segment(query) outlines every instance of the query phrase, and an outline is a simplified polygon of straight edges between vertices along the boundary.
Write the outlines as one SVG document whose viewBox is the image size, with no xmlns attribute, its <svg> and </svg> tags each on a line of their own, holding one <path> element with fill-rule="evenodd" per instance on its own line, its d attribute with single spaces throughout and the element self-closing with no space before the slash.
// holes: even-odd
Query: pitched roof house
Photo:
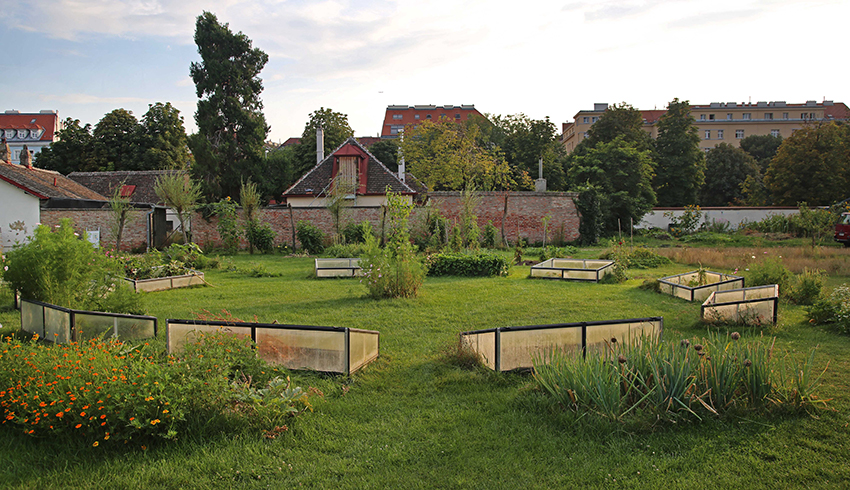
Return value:
<svg viewBox="0 0 850 490">
<path fill-rule="evenodd" d="M 123 171 L 101 172 L 73 172 L 69 174 L 68 178 L 105 196 L 111 196 L 116 187 L 121 186 L 122 196 L 129 197 L 132 203 L 145 204 L 162 204 L 155 192 L 155 183 L 159 177 L 180 171 L 174 170 L 151 170 L 147 171 Z"/>
<path fill-rule="evenodd" d="M 63 176 L 57 172 L 19 165 L 0 162 L 0 249 L 6 250 L 30 236 L 35 228 L 41 221 L 41 209 L 49 207 L 102 207 L 108 199 L 104 196 Z"/>
<path fill-rule="evenodd" d="M 349 197 L 355 206 L 380 206 L 386 203 L 386 188 L 399 193 L 411 200 L 417 192 L 386 167 L 359 142 L 354 137 L 350 137 L 331 153 L 303 176 L 282 195 L 288 204 L 294 207 L 324 206 L 333 186 L 342 179 L 350 180 L 354 191 Z"/>
</svg>

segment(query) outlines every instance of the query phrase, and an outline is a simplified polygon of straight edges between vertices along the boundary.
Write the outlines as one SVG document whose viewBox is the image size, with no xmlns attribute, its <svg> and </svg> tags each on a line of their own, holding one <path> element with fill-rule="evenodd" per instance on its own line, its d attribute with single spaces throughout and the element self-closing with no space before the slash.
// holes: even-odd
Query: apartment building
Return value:
<svg viewBox="0 0 850 490">
<path fill-rule="evenodd" d="M 62 129 L 62 123 L 59 118 L 58 111 L 52 110 L 42 110 L 37 113 L 22 113 L 16 110 L 7 110 L 0 115 L 0 135 L 7 140 L 11 153 L 11 163 L 20 165 L 20 156 L 24 145 L 27 145 L 29 151 L 34 155 L 58 139 L 57 132 Z"/>
<path fill-rule="evenodd" d="M 850 119 L 850 110 L 844 103 L 825 100 L 819 103 L 815 101 L 808 101 L 804 103 L 787 103 L 783 101 L 746 103 L 729 102 L 725 103 L 714 102 L 707 105 L 691 105 L 691 114 L 695 121 L 701 141 L 700 147 L 706 152 L 723 142 L 739 147 L 741 139 L 751 135 L 771 135 L 786 138 L 805 125 L 817 122 Z M 588 128 L 608 109 L 608 104 L 596 103 L 593 110 L 582 110 L 577 113 L 574 121 L 563 124 L 562 143 L 569 154 L 587 135 Z M 657 122 L 666 111 L 661 110 L 642 111 L 644 128 L 654 139 L 658 136 Z"/>
<path fill-rule="evenodd" d="M 448 105 L 443 106 L 427 105 L 417 105 L 413 106 L 401 105 L 392 105 L 387 107 L 380 138 L 387 139 L 393 139 L 398 137 L 400 131 L 407 125 L 417 125 L 427 120 L 437 121 L 442 118 L 447 118 L 460 122 L 468 120 L 472 115 L 483 116 L 473 105 L 462 105 L 458 106 Z"/>
</svg>

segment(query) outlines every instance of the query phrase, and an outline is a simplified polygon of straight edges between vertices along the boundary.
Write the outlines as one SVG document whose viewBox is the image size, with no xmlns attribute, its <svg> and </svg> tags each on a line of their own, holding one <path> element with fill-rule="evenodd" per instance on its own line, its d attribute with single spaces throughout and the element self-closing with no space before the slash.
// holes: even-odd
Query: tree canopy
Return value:
<svg viewBox="0 0 850 490">
<path fill-rule="evenodd" d="M 842 123 L 831 122 L 826 124 L 808 126 L 800 129 L 782 142 L 765 175 L 765 184 L 772 195 L 775 204 L 796 206 L 799 202 L 806 202 L 810 205 L 830 205 L 836 202 L 850 197 L 850 126 Z"/>
<path fill-rule="evenodd" d="M 35 155 L 35 165 L 40 168 L 57 171 L 65 175 L 75 171 L 96 171 L 100 170 L 94 159 L 92 129 L 90 123 L 81 127 L 79 119 L 66 118 L 63 124 L 63 128 L 57 132 L 58 141 L 55 141 Z"/>
<path fill-rule="evenodd" d="M 390 170 L 394 172 L 398 171 L 398 156 L 399 146 L 397 140 L 388 139 L 384 139 L 371 145 L 368 149 L 374 156 Z"/>
<path fill-rule="evenodd" d="M 301 142 L 294 148 L 296 180 L 317 164 L 316 145 L 316 131 L 320 125 L 323 129 L 324 153 L 326 157 L 347 139 L 355 134 L 349 124 L 347 115 L 334 111 L 330 108 L 321 108 L 311 113 L 302 133 Z"/>
<path fill-rule="evenodd" d="M 442 118 L 438 121 L 427 121 L 407 129 L 401 144 L 406 163 L 411 173 L 423 182 L 432 190 L 459 190 L 473 187 L 484 190 L 509 189 L 517 185 L 510 168 L 497 147 L 486 147 L 479 144 L 477 140 L 481 130 L 476 124 L 460 124 L 451 119 Z M 531 182 L 523 182 L 526 186 Z"/>
<path fill-rule="evenodd" d="M 696 204 L 700 188 L 705 180 L 704 170 L 705 166 L 704 154 L 699 147 L 700 140 L 694 120 L 690 115 L 690 105 L 688 101 L 681 101 L 675 99 L 668 104 L 667 112 L 658 121 L 658 136 L 655 142 L 657 163 L 654 184 L 659 206 L 682 206 Z"/>
<path fill-rule="evenodd" d="M 633 220 L 636 225 L 656 203 L 656 197 L 652 188 L 653 164 L 650 150 L 639 150 L 622 135 L 609 142 L 601 142 L 579 154 L 570 155 L 568 171 L 570 180 L 580 185 L 593 188 L 597 191 L 604 229 L 609 233 L 615 233 L 620 227 L 627 228 Z"/>
<path fill-rule="evenodd" d="M 740 141 L 740 148 L 754 158 L 757 162 L 763 174 L 769 166 L 771 160 L 775 155 L 782 142 L 782 136 L 760 135 L 751 135 L 744 138 Z"/>
<path fill-rule="evenodd" d="M 547 181 L 548 188 L 552 190 L 566 190 L 567 183 L 562 160 L 564 151 L 559 139 L 556 126 L 547 118 L 540 120 L 531 119 L 523 114 L 505 116 L 504 118 L 497 116 L 492 117 L 497 133 L 491 136 L 491 141 L 500 147 L 507 161 L 517 174 L 526 173 L 533 178 L 537 178 L 539 171 L 539 160 L 543 158 L 543 176 Z"/>
<path fill-rule="evenodd" d="M 725 143 L 721 143 L 707 153 L 706 158 L 705 182 L 700 193 L 700 203 L 704 206 L 724 206 L 730 204 L 739 204 L 743 202 L 745 197 L 743 193 L 742 185 L 748 178 L 756 179 L 759 174 L 757 162 L 754 158 L 741 149 Z"/>
<path fill-rule="evenodd" d="M 581 149 L 576 151 L 582 151 L 586 148 L 594 147 L 599 143 L 608 143 L 621 136 L 625 142 L 640 150 L 652 149 L 651 136 L 643 128 L 643 117 L 641 111 L 624 102 L 610 106 L 588 130 L 588 136 L 580 143 Z"/>
<path fill-rule="evenodd" d="M 263 88 L 259 74 L 268 60 L 268 55 L 258 48 L 253 48 L 251 40 L 241 32 L 234 34 L 227 24 L 220 24 L 215 15 L 205 11 L 196 20 L 195 40 L 202 62 L 191 62 L 190 71 L 199 99 L 195 116 L 199 132 L 206 142 L 194 139 L 192 150 L 203 154 L 206 158 L 197 158 L 192 172 L 202 182 L 205 193 L 212 201 L 224 196 L 238 196 L 241 181 L 248 179 L 262 160 L 264 142 L 269 129 L 262 112 L 262 102 L 259 96 Z"/>
</svg>

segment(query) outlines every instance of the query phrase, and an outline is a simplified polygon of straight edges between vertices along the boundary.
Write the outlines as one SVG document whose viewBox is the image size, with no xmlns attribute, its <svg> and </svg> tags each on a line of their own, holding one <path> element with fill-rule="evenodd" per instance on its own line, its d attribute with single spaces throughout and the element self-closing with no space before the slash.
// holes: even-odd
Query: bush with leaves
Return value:
<svg viewBox="0 0 850 490">
<path fill-rule="evenodd" d="M 218 218 L 217 228 L 225 250 L 232 253 L 238 250 L 240 234 L 238 223 L 237 204 L 229 196 L 211 205 L 213 212 Z"/>
<path fill-rule="evenodd" d="M 363 220 L 359 223 L 348 223 L 343 229 L 342 234 L 346 243 L 351 244 L 360 244 L 365 243 L 367 236 L 374 235 L 372 224 L 368 221 Z"/>
<path fill-rule="evenodd" d="M 104 255 L 78 236 L 70 219 L 64 219 L 53 228 L 43 225 L 38 226 L 29 242 L 8 252 L 6 258 L 4 280 L 25 299 L 41 301 L 69 308 L 89 310 L 100 310 L 107 306 L 116 307 L 123 304 L 121 311 L 111 310 L 117 313 L 142 310 L 138 297 L 123 294 L 122 288 L 128 288 L 121 279 L 121 263 L 108 253 Z M 110 300 L 115 295 L 121 295 L 121 301 Z"/>
<path fill-rule="evenodd" d="M 503 276 L 508 274 L 510 267 L 508 259 L 501 255 L 489 253 L 464 254 L 460 253 L 438 253 L 427 257 L 428 275 L 433 276 Z"/>
<path fill-rule="evenodd" d="M 846 334 L 850 333 L 850 285 L 845 283 L 837 287 L 827 296 L 821 296 L 808 310 L 809 321 L 814 324 L 832 324 L 833 328 L 842 334 Z"/>
<path fill-rule="evenodd" d="M 246 236 L 252 247 L 264 253 L 268 253 L 274 251 L 274 241 L 276 234 L 269 223 L 258 221 L 246 229 Z"/>
<path fill-rule="evenodd" d="M 484 229 L 482 241 L 482 245 L 487 248 L 496 248 L 499 243 L 499 231 L 497 227 L 493 225 L 492 221 L 488 221 Z"/>
<path fill-rule="evenodd" d="M 296 224 L 296 236 L 302 247 L 308 253 L 313 255 L 321 253 L 324 248 L 323 241 L 324 243 L 325 234 L 319 228 L 308 221 L 298 221 Z"/>
</svg>

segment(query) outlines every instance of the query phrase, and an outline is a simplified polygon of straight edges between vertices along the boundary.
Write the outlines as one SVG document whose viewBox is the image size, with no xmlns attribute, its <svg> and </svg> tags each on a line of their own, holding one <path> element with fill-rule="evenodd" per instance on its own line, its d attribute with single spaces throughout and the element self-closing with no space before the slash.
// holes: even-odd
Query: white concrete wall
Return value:
<svg viewBox="0 0 850 490">
<path fill-rule="evenodd" d="M 789 215 L 798 213 L 798 209 L 791 207 L 722 207 L 702 208 L 702 221 L 713 222 L 729 222 L 732 230 L 738 229 L 745 222 L 753 223 L 761 220 L 770 215 Z M 657 227 L 666 230 L 673 219 L 664 215 L 671 212 L 674 218 L 680 217 L 684 212 L 684 208 L 656 208 L 645 216 L 635 228 L 644 228 Z"/>
<path fill-rule="evenodd" d="M 383 195 L 370 195 L 368 196 L 358 195 L 352 200 L 348 202 L 349 206 L 372 207 L 379 207 L 386 204 L 386 197 Z M 293 207 L 322 207 L 326 206 L 326 199 L 323 195 L 322 197 L 287 197 L 285 201 Z M 412 203 L 413 197 L 408 195 L 403 197 L 407 203 Z"/>
<path fill-rule="evenodd" d="M 0 180 L 0 251 L 8 251 L 17 243 L 24 243 L 28 237 L 32 235 L 34 229 L 40 221 L 40 203 L 39 199 L 8 183 Z"/>
</svg>

